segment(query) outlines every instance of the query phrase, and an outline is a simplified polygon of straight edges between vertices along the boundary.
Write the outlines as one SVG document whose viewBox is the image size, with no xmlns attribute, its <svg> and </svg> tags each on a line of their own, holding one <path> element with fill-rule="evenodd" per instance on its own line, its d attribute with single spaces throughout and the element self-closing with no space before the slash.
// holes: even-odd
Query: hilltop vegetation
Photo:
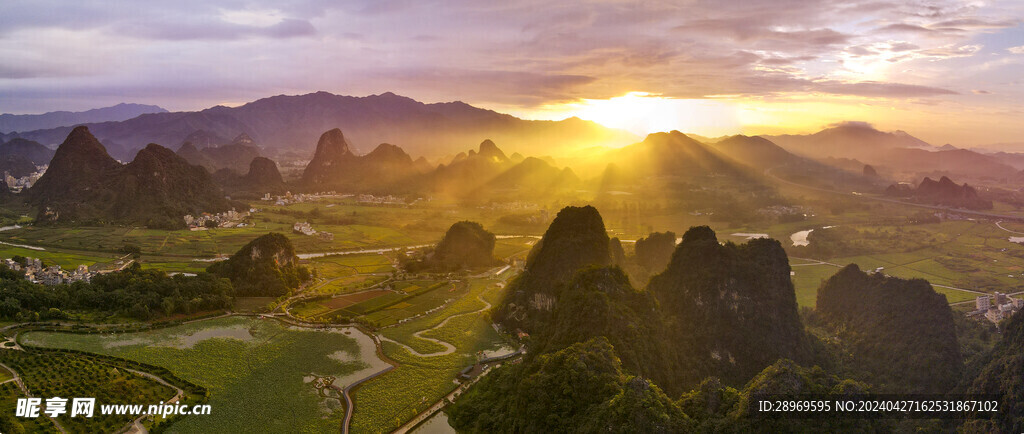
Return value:
<svg viewBox="0 0 1024 434">
<path fill-rule="evenodd" d="M 1021 432 L 1024 428 L 1024 374 L 1024 350 L 1024 314 L 1018 312 L 1004 322 L 1002 328 L 1003 338 L 995 347 L 987 358 L 987 363 L 968 389 L 967 393 L 993 395 L 998 397 L 1000 411 L 989 420 L 975 420 L 967 423 L 966 428 L 971 432 Z"/>
<path fill-rule="evenodd" d="M 287 237 L 278 233 L 268 233 L 246 244 L 227 260 L 215 263 L 206 269 L 209 273 L 229 279 L 234 286 L 237 296 L 280 296 L 291 292 L 310 279 L 310 273 L 306 267 L 299 265 L 294 248 Z"/>
<path fill-rule="evenodd" d="M 532 353 L 554 351 L 594 337 L 605 337 L 614 345 L 625 367 L 634 373 L 647 376 L 666 389 L 678 393 L 701 382 L 706 376 L 716 375 L 730 385 L 740 385 L 780 357 L 809 363 L 813 358 L 809 340 L 799 320 L 786 255 L 776 240 L 754 240 L 744 245 L 719 245 L 713 231 L 706 227 L 690 228 L 673 254 L 666 270 L 652 279 L 646 290 L 636 291 L 619 268 L 600 268 L 611 263 L 610 245 L 600 215 L 591 207 L 562 209 L 531 253 L 523 274 L 509 286 L 509 295 L 495 315 L 507 328 L 520 328 L 530 333 Z M 674 245 L 674 234 L 654 236 L 668 240 L 665 244 Z"/>
<path fill-rule="evenodd" d="M 428 270 L 437 272 L 454 271 L 471 268 L 493 266 L 501 263 L 494 256 L 494 250 L 496 239 L 494 234 L 485 230 L 479 223 L 468 221 L 461 221 L 454 224 L 449 228 L 444 237 L 427 257 L 420 261 L 410 261 L 405 263 L 404 267 L 413 272 L 421 270 Z"/>
<path fill-rule="evenodd" d="M 838 337 L 841 357 L 839 362 L 847 374 L 876 386 L 880 390 L 895 393 L 944 393 L 959 382 L 963 366 L 952 311 L 943 295 L 936 293 L 927 281 L 919 279 L 905 280 L 877 273 L 869 275 L 851 263 L 822 284 L 817 296 L 817 318 Z"/>
</svg>

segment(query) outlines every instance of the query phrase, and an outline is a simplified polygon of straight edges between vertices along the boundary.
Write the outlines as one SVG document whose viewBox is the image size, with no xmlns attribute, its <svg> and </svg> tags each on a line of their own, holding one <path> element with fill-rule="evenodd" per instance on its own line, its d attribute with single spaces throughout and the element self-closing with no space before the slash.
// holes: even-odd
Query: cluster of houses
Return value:
<svg viewBox="0 0 1024 434">
<path fill-rule="evenodd" d="M 309 222 L 296 222 L 293 226 L 293 230 L 294 232 L 309 236 L 317 236 L 320 240 L 325 241 L 333 241 L 334 237 L 333 233 L 328 232 L 324 231 L 318 231 L 312 228 Z"/>
<path fill-rule="evenodd" d="M 9 190 L 16 193 L 21 191 L 30 187 L 44 174 L 48 167 L 44 165 L 39 167 L 37 171 L 29 175 L 18 178 L 13 177 L 8 173 L 4 173 L 5 182 Z"/>
<path fill-rule="evenodd" d="M 766 217 L 776 217 L 792 215 L 798 215 L 809 216 L 813 214 L 810 208 L 802 206 L 773 205 L 773 206 L 764 207 L 757 210 L 757 214 Z"/>
<path fill-rule="evenodd" d="M 486 209 L 508 211 L 537 210 L 541 208 L 540 205 L 535 203 L 522 201 L 512 201 L 508 202 L 494 202 L 484 206 L 480 206 L 481 209 Z"/>
<path fill-rule="evenodd" d="M 321 192 L 310 194 L 302 193 L 294 194 L 288 191 L 283 195 L 272 196 L 270 193 L 266 193 L 261 199 L 263 201 L 273 202 L 277 206 L 283 206 L 296 203 L 300 203 L 316 201 L 321 199 L 330 198 L 341 198 L 350 197 L 353 195 L 338 195 L 335 191 Z"/>
<path fill-rule="evenodd" d="M 64 270 L 58 265 L 44 267 L 42 261 L 37 258 L 25 258 L 24 264 L 7 257 L 3 263 L 11 270 L 23 272 L 26 280 L 36 283 L 46 285 L 56 285 L 80 281 L 89 281 L 93 274 L 87 265 L 79 265 L 74 271 Z"/>
<path fill-rule="evenodd" d="M 207 229 L 213 227 L 221 228 L 244 227 L 248 225 L 242 221 L 257 210 L 251 207 L 248 211 L 239 212 L 234 209 L 216 214 L 204 213 L 198 216 L 186 215 L 183 218 L 189 229 L 194 231 Z"/>
<path fill-rule="evenodd" d="M 996 292 L 992 295 L 980 296 L 976 298 L 976 310 L 968 315 L 982 315 L 991 322 L 998 323 L 1002 320 L 1009 317 L 1014 313 L 1024 308 L 1024 299 L 1018 298 L 1013 298 L 1006 294 Z"/>
<path fill-rule="evenodd" d="M 405 198 L 390 195 L 382 196 L 377 196 L 370 194 L 361 194 L 357 196 L 357 202 L 361 204 L 395 205 L 407 205 Z"/>
</svg>

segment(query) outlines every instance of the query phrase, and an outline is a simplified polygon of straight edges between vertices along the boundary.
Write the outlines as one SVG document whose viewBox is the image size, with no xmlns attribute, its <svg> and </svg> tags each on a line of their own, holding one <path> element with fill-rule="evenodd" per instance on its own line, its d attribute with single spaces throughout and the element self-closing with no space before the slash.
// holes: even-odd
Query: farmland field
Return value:
<svg viewBox="0 0 1024 434">
<path fill-rule="evenodd" d="M 350 329 L 313 330 L 287 326 L 276 321 L 231 317 L 209 320 L 147 332 L 113 335 L 77 335 L 60 333 L 34 332 L 24 335 L 24 340 L 35 345 L 75 349 L 126 358 L 165 367 L 182 378 L 208 388 L 212 415 L 190 416 L 173 425 L 176 432 L 256 432 L 277 431 L 300 432 L 326 432 L 339 430 L 343 409 L 338 399 L 321 397 L 311 382 L 312 376 L 334 376 L 336 385 L 343 386 L 355 378 L 380 369 L 384 364 L 376 357 L 373 343 L 368 337 Z"/>
<path fill-rule="evenodd" d="M 421 353 L 445 350 L 441 345 L 413 337 L 413 333 L 425 330 L 424 336 L 440 339 L 453 345 L 456 350 L 450 354 L 418 357 L 400 345 L 386 341 L 381 344 L 385 355 L 400 364 L 397 368 L 360 386 L 354 396 L 356 407 L 352 423 L 352 432 L 387 432 L 393 430 L 431 405 L 456 387 L 453 380 L 461 369 L 475 362 L 477 351 L 497 349 L 507 343 L 493 328 L 485 311 L 476 312 L 487 305 L 477 297 L 491 300 L 492 293 L 501 290 L 493 285 L 497 281 L 479 279 L 469 283 L 467 294 L 439 311 L 394 327 L 384 329 L 384 335 L 412 347 Z M 417 343 L 432 344 L 425 351 Z M 445 325 L 437 326 L 449 319 Z"/>
</svg>

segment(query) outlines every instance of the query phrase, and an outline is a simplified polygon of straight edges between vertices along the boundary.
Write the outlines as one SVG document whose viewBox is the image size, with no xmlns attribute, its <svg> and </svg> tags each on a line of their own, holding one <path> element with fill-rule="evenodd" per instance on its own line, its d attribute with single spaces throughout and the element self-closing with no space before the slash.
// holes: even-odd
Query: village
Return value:
<svg viewBox="0 0 1024 434">
<path fill-rule="evenodd" d="M 275 206 L 283 206 L 291 204 L 317 201 L 323 199 L 336 199 L 354 196 L 350 194 L 338 194 L 334 191 L 321 192 L 309 194 L 303 193 L 294 194 L 289 191 L 282 195 L 278 195 L 274 196 L 269 193 L 265 193 L 261 200 L 264 201 L 273 202 Z"/>
<path fill-rule="evenodd" d="M 217 214 L 204 213 L 198 216 L 184 215 L 183 219 L 188 228 L 193 231 L 205 230 L 215 228 L 222 228 L 245 227 L 249 225 L 242 221 L 257 211 L 255 208 L 251 208 L 246 212 L 239 212 L 234 209 Z"/>
<path fill-rule="evenodd" d="M 36 171 L 28 175 L 22 177 L 16 178 L 5 172 L 4 175 L 4 180 L 9 190 L 14 193 L 17 193 L 32 186 L 47 170 L 48 166 L 44 165 L 45 166 L 38 166 Z"/>
<path fill-rule="evenodd" d="M 993 323 L 997 324 L 1004 319 L 1009 317 L 1024 307 L 1024 299 L 1018 298 L 1013 298 L 1006 294 L 995 291 L 994 295 L 990 295 L 980 296 L 976 298 L 976 310 L 968 313 L 968 316 L 980 317 L 982 316 Z"/>
<path fill-rule="evenodd" d="M 3 260 L 5 266 L 9 269 L 15 271 L 22 271 L 26 280 L 39 284 L 50 286 L 57 285 L 79 281 L 89 281 L 96 272 L 90 271 L 89 267 L 83 264 L 78 266 L 74 271 L 63 270 L 59 265 L 44 266 L 42 259 L 34 258 L 17 257 L 15 258 L 8 258 Z"/>
</svg>

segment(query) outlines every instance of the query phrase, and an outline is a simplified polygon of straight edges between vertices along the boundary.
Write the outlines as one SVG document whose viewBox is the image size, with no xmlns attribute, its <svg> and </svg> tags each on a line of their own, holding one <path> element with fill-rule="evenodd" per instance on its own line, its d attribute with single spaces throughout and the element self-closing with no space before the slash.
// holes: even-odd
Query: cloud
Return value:
<svg viewBox="0 0 1024 434">
<path fill-rule="evenodd" d="M 245 101 L 276 92 L 303 93 L 320 89 L 354 95 L 392 91 L 425 100 L 460 100 L 532 106 L 576 99 L 615 96 L 631 91 L 648 91 L 682 99 L 728 94 L 765 96 L 796 92 L 911 99 L 957 95 L 952 89 L 970 89 L 978 84 L 953 84 L 981 52 L 982 45 L 999 46 L 980 37 L 1007 27 L 1022 8 L 1002 0 L 983 5 L 959 0 L 930 0 L 926 3 L 883 0 L 689 0 L 685 2 L 642 2 L 615 0 L 588 3 L 511 0 L 500 2 L 412 0 L 300 0 L 286 3 L 267 0 L 191 0 L 111 7 L 109 3 L 50 0 L 44 8 L 33 2 L 0 2 L 5 24 L 0 30 L 0 93 L 9 101 L 32 98 L 77 98 L 92 92 L 117 95 L 118 86 L 179 101 L 193 101 L 188 109 L 223 101 Z M 73 42 L 74 49 L 60 49 Z M 85 96 L 79 103 L 92 104 Z"/>
<path fill-rule="evenodd" d="M 951 90 L 935 87 L 911 84 L 878 82 L 870 81 L 848 83 L 832 80 L 814 82 L 807 89 L 814 91 L 835 94 L 869 97 L 902 98 L 914 98 L 947 95 L 955 95 L 959 93 Z"/>
<path fill-rule="evenodd" d="M 851 128 L 875 129 L 874 124 L 864 121 L 841 121 L 833 123 L 827 125 L 828 128 L 844 128 L 842 127 Z"/>
<path fill-rule="evenodd" d="M 924 33 L 926 34 L 935 32 L 935 30 L 918 25 L 906 23 L 894 23 L 876 29 L 875 32 L 879 33 L 896 32 Z"/>
<path fill-rule="evenodd" d="M 987 95 L 992 93 L 992 92 L 985 90 L 975 89 L 971 91 L 973 94 L 982 95 Z"/>
<path fill-rule="evenodd" d="M 1014 54 L 1024 54 L 1024 45 L 1020 46 L 1018 46 L 1007 48 L 1007 51 Z"/>
</svg>

